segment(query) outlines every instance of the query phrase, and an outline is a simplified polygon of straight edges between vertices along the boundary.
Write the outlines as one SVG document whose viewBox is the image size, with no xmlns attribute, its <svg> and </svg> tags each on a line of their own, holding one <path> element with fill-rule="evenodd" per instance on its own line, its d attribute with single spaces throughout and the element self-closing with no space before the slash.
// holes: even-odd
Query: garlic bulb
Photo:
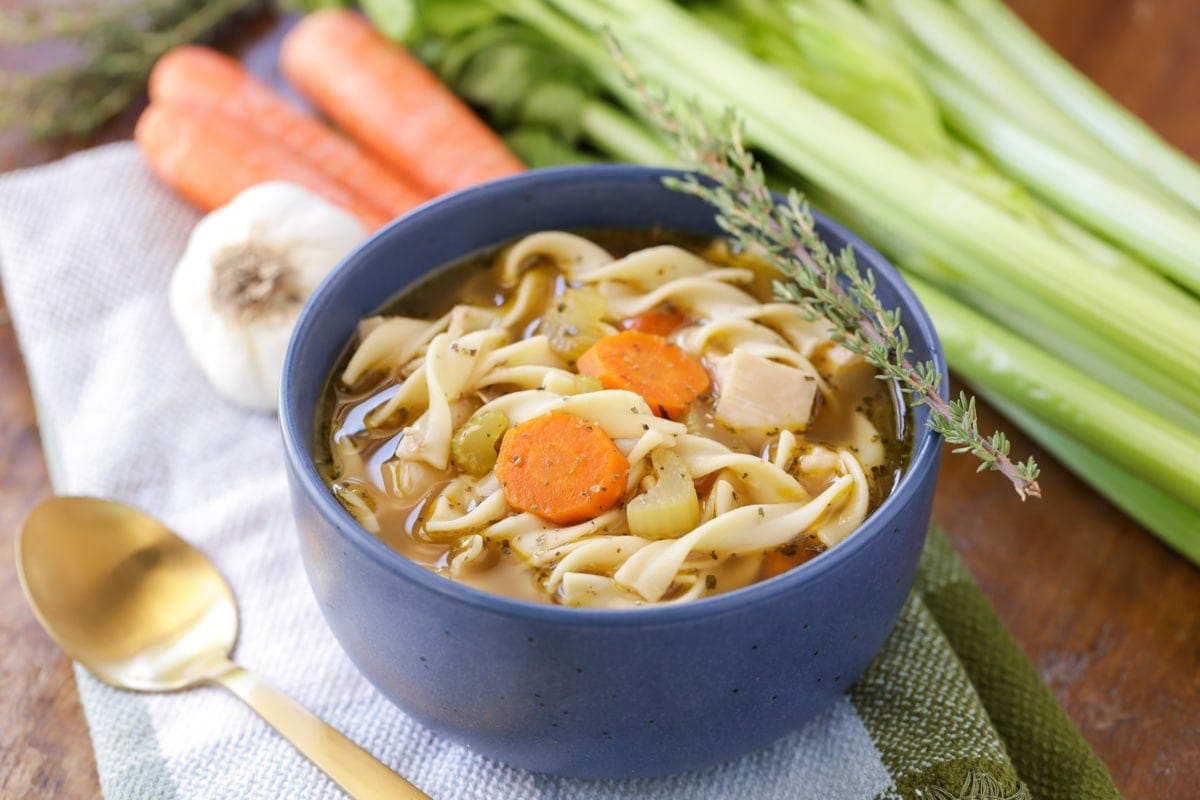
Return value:
<svg viewBox="0 0 1200 800">
<path fill-rule="evenodd" d="M 184 337 L 188 351 L 217 391 L 240 405 L 263 410 L 275 410 L 284 355 L 290 334 L 304 302 L 322 279 L 368 233 L 355 217 L 301 187 L 281 181 L 255 185 L 236 196 L 231 202 L 207 215 L 196 225 L 171 280 L 169 295 L 171 311 Z"/>
</svg>

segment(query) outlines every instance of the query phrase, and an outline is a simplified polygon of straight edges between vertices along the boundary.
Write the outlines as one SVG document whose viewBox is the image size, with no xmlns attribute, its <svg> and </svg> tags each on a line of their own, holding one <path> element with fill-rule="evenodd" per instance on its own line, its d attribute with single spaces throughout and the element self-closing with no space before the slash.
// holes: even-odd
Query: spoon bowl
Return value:
<svg viewBox="0 0 1200 800">
<path fill-rule="evenodd" d="M 23 588 L 41 624 L 67 653 L 104 682 L 117 687 L 151 692 L 176 690 L 210 680 L 229 667 L 228 656 L 237 640 L 237 607 L 229 585 L 210 561 L 160 522 L 136 509 L 96 498 L 64 497 L 40 505 L 28 516 L 18 541 L 18 561 Z"/>
<path fill-rule="evenodd" d="M 118 688 L 152 692 L 179 690 L 203 683 L 219 684 L 233 692 L 353 797 L 429 800 L 428 796 L 277 689 L 228 659 L 237 640 L 238 616 L 233 592 L 217 568 L 200 552 L 148 514 L 112 501 L 85 497 L 57 497 L 44 501 L 29 514 L 17 538 L 17 567 L 22 587 L 40 623 L 67 654 L 104 682 Z"/>
</svg>

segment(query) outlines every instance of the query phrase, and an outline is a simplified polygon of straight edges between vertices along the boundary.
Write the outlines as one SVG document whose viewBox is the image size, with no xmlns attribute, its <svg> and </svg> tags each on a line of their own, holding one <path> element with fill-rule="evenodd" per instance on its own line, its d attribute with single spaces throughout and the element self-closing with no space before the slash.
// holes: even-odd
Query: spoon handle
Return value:
<svg viewBox="0 0 1200 800">
<path fill-rule="evenodd" d="M 399 800 L 433 800 L 429 796 L 391 770 L 344 735 L 318 718 L 291 698 L 258 676 L 231 662 L 230 668 L 212 679 L 230 690 L 280 733 L 302 754 L 308 758 L 356 800 L 372 800 L 376 798 L 395 798 Z"/>
</svg>

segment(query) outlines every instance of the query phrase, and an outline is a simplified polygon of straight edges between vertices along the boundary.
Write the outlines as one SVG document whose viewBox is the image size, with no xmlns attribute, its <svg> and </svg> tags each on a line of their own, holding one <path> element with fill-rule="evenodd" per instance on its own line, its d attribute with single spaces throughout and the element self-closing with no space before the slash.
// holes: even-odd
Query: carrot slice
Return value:
<svg viewBox="0 0 1200 800">
<path fill-rule="evenodd" d="M 668 304 L 662 304 L 643 313 L 623 320 L 621 324 L 621 328 L 662 336 L 668 336 L 688 323 L 688 318 L 672 306 Z"/>
<path fill-rule="evenodd" d="M 692 402 L 710 387 L 710 379 L 703 365 L 679 347 L 662 337 L 634 330 L 627 330 L 600 339 L 577 360 L 579 373 L 597 378 L 605 388 L 630 390 L 642 396 L 657 415 L 675 419 L 683 416 Z"/>
<path fill-rule="evenodd" d="M 289 151 L 270 142 L 237 121 L 211 109 L 179 103 L 158 102 L 150 105 L 142 114 L 135 129 L 135 140 L 152 171 L 181 195 L 204 210 L 210 210 L 225 204 L 246 188 L 265 181 L 282 180 L 299 184 L 357 216 L 369 230 L 373 230 L 390 220 L 391 216 L 347 189 L 320 170 L 297 158 Z"/>
<path fill-rule="evenodd" d="M 348 134 L 433 194 L 440 194 L 525 170 L 523 165 L 505 146 L 501 139 L 416 58 L 385 40 L 360 15 L 347 10 L 330 8 L 308 15 L 285 36 L 281 52 L 282 74 Z"/>
<path fill-rule="evenodd" d="M 589 520 L 617 505 L 624 497 L 629 467 L 626 458 L 602 429 L 593 422 L 560 412 L 553 412 L 529 420 L 507 431 L 501 442 L 495 471 L 508 503 L 515 509 L 532 513 L 557 524 L 572 524 Z"/>
<path fill-rule="evenodd" d="M 252 75 L 236 60 L 208 48 L 196 45 L 186 45 L 172 49 L 158 60 L 150 75 L 149 92 L 152 102 L 164 101 L 211 108 L 252 128 L 264 138 L 294 153 L 299 160 L 306 161 L 391 216 L 399 216 L 430 198 L 431 194 L 414 186 L 355 143 L 315 118 L 290 105 L 286 100 Z"/>
<path fill-rule="evenodd" d="M 797 566 L 810 560 L 818 554 L 815 550 L 800 546 L 773 549 L 764 554 L 758 580 L 764 580 L 784 573 Z"/>
</svg>

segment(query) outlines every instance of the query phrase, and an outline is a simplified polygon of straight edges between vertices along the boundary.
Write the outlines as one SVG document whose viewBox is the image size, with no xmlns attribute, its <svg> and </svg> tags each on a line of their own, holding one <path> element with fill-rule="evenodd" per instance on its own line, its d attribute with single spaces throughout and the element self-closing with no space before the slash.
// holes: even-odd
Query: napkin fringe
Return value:
<svg viewBox="0 0 1200 800">
<path fill-rule="evenodd" d="M 1023 783 L 1019 784 L 1014 792 L 1008 793 L 1000 782 L 988 773 L 978 770 L 971 770 L 958 794 L 952 794 L 946 789 L 936 786 L 924 787 L 917 792 L 917 797 L 927 797 L 931 800 L 1033 800 L 1029 790 Z"/>
</svg>

